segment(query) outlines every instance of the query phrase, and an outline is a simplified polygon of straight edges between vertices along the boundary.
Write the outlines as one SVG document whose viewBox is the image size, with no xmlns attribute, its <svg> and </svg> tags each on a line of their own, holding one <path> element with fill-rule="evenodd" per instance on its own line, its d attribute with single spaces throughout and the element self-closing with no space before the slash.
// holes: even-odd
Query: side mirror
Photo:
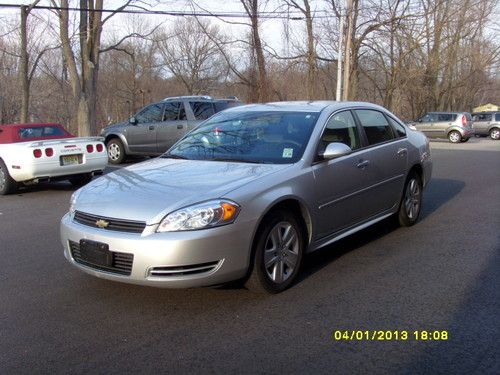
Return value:
<svg viewBox="0 0 500 375">
<path fill-rule="evenodd" d="M 320 154 L 321 157 L 328 160 L 340 157 L 346 155 L 351 154 L 352 150 L 350 147 L 343 143 L 333 142 L 334 143 L 329 143 L 326 147 L 323 153 Z"/>
<path fill-rule="evenodd" d="M 137 120 L 133 115 L 131 118 L 130 116 L 129 123 L 133 125 L 137 125 L 138 121 Z"/>
</svg>

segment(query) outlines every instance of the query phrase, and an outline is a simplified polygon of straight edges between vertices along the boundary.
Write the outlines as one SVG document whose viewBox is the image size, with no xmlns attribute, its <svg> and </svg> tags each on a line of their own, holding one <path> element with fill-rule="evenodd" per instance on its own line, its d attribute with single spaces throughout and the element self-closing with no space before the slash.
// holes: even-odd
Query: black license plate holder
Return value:
<svg viewBox="0 0 500 375">
<path fill-rule="evenodd" d="M 110 267 L 112 266 L 113 259 L 113 255 L 111 251 L 109 251 L 109 245 L 104 243 L 89 240 L 81 239 L 80 242 L 80 254 L 83 261 L 99 266 Z"/>
</svg>

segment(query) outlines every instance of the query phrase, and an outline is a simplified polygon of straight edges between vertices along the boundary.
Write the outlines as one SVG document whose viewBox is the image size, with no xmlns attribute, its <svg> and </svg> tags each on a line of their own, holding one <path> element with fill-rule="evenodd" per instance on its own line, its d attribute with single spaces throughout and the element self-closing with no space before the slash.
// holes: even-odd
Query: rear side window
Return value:
<svg viewBox="0 0 500 375">
<path fill-rule="evenodd" d="M 437 121 L 441 122 L 450 121 L 450 122 L 455 120 L 457 116 L 458 115 L 455 115 L 447 113 L 441 113 L 437 115 L 439 116 L 438 117 Z"/>
<path fill-rule="evenodd" d="M 215 110 L 215 112 L 219 112 L 223 110 L 241 105 L 242 103 L 238 101 L 230 100 L 232 101 L 220 101 L 214 102 Z"/>
<path fill-rule="evenodd" d="M 183 103 L 181 102 L 167 102 L 165 105 L 164 115 L 163 117 L 163 121 L 174 121 L 179 119 L 179 114 L 181 107 L 184 109 Z"/>
<path fill-rule="evenodd" d="M 149 123 L 158 122 L 162 121 L 163 115 L 163 109 L 164 105 L 161 103 L 157 103 L 155 104 L 149 105 L 149 106 L 145 108 L 135 116 L 138 123 Z"/>
<path fill-rule="evenodd" d="M 496 113 L 498 114 L 495 114 L 495 121 L 500 121 L 500 113 Z"/>
<path fill-rule="evenodd" d="M 190 102 L 196 120 L 203 120 L 207 119 L 213 115 L 215 113 L 214 108 L 211 102 Z"/>
<path fill-rule="evenodd" d="M 406 131 L 403 125 L 399 123 L 399 122 L 388 116 L 387 117 L 389 121 L 389 122 L 393 128 L 393 129 L 395 133 L 398 137 L 403 137 L 406 135 Z"/>
<path fill-rule="evenodd" d="M 65 136 L 66 134 L 62 129 L 56 126 L 40 126 L 42 127 L 37 127 L 19 128 L 18 133 L 19 137 L 22 139 L 37 138 L 44 137 Z"/>
<path fill-rule="evenodd" d="M 324 150 L 329 143 L 335 142 L 344 143 L 352 149 L 354 150 L 360 148 L 361 144 L 359 134 L 353 117 L 350 111 L 344 111 L 339 113 L 338 113 L 331 117 L 328 122 L 321 138 L 320 152 Z"/>
<path fill-rule="evenodd" d="M 373 110 L 357 110 L 355 111 L 363 127 L 369 143 L 371 145 L 382 143 L 394 139 L 394 135 L 392 131 L 391 127 L 386 118 L 381 112 Z"/>
</svg>

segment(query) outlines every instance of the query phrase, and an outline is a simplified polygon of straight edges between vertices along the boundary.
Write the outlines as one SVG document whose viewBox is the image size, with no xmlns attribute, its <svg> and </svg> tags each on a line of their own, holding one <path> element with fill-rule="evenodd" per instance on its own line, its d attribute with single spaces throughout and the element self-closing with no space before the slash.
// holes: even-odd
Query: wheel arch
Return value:
<svg viewBox="0 0 500 375">
<path fill-rule="evenodd" d="M 128 153 L 130 152 L 128 144 L 125 136 L 121 134 L 113 133 L 106 135 L 105 138 L 104 143 L 107 145 L 113 139 L 119 139 L 122 143 L 125 149 L 126 153 Z"/>
</svg>

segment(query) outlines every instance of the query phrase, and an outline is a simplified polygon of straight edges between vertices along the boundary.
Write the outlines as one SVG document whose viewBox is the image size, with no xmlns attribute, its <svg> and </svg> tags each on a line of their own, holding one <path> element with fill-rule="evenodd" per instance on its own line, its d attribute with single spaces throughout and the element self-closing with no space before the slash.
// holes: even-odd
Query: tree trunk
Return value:
<svg viewBox="0 0 500 375">
<path fill-rule="evenodd" d="M 28 67 L 29 59 L 27 47 L 27 19 L 29 11 L 27 6 L 20 6 L 21 18 L 21 26 L 20 24 L 21 42 L 20 61 L 19 78 L 22 95 L 21 102 L 21 106 L 20 123 L 27 123 L 29 120 L 29 94 Z"/>
</svg>

